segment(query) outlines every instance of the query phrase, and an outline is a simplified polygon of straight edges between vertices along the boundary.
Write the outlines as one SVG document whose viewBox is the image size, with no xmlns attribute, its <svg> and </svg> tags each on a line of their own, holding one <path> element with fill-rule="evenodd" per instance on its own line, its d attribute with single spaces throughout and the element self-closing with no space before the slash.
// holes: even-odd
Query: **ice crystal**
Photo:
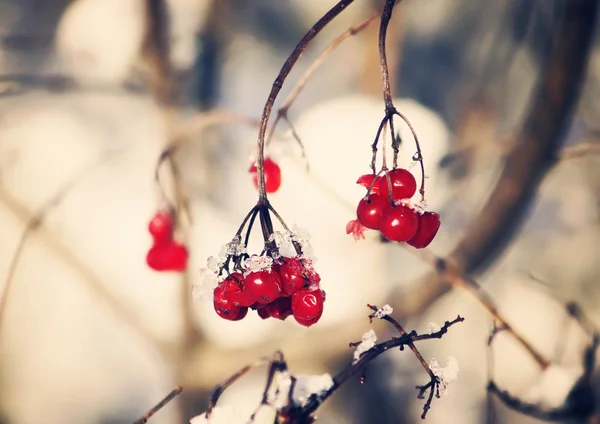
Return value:
<svg viewBox="0 0 600 424">
<path fill-rule="evenodd" d="M 377 339 L 375 331 L 372 329 L 369 330 L 362 335 L 360 344 L 356 348 L 354 355 L 354 359 L 353 363 L 357 363 L 361 355 L 371 349 L 375 344 Z"/>
<path fill-rule="evenodd" d="M 441 397 L 447 393 L 449 383 L 457 378 L 457 376 L 459 369 L 457 361 L 455 357 L 449 357 L 446 367 L 441 367 L 438 361 L 434 358 L 431 359 L 429 366 L 434 375 L 439 378 L 440 382 L 440 387 L 439 389 Z"/>
<path fill-rule="evenodd" d="M 437 333 L 441 329 L 438 324 L 431 322 L 428 324 L 428 328 L 429 334 Z"/>
<path fill-rule="evenodd" d="M 271 269 L 273 263 L 273 259 L 268 256 L 263 256 L 253 255 L 248 258 L 243 262 L 245 270 L 244 274 L 246 275 L 252 272 L 257 272 Z"/>
<path fill-rule="evenodd" d="M 381 319 L 385 316 L 389 315 L 393 312 L 393 308 L 388 304 L 387 304 L 380 308 L 375 312 L 374 317 L 380 319 Z"/>
</svg>

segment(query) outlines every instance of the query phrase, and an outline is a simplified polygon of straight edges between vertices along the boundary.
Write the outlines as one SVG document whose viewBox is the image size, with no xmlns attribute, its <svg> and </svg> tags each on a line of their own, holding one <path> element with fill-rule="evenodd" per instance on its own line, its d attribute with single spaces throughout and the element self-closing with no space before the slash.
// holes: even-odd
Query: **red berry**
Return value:
<svg viewBox="0 0 600 424">
<path fill-rule="evenodd" d="M 440 226 L 440 218 L 438 214 L 434 212 L 425 212 L 422 214 L 417 214 L 419 222 L 417 233 L 406 243 L 416 248 L 423 248 L 429 245 L 437 233 Z"/>
<path fill-rule="evenodd" d="M 270 271 L 259 271 L 257 272 L 252 272 L 247 275 L 244 280 L 244 289 L 257 303 L 267 304 L 278 298 L 281 294 L 281 281 L 277 273 Z"/>
<path fill-rule="evenodd" d="M 225 280 L 222 284 L 218 285 L 214 290 L 213 295 L 213 303 L 216 313 L 221 317 L 228 320 L 238 320 L 243 318 L 247 312 L 247 308 L 234 305 L 233 303 L 229 298 L 229 294 L 239 288 L 234 281 L 230 280 L 230 281 Z"/>
<path fill-rule="evenodd" d="M 372 185 L 373 183 L 373 186 L 371 189 L 370 193 L 373 194 L 379 194 L 379 190 L 378 183 L 381 179 L 381 177 L 378 177 L 372 174 L 366 174 L 359 177 L 356 183 L 368 189 Z M 373 182 L 374 179 L 376 179 L 375 185 Z"/>
<path fill-rule="evenodd" d="M 381 197 L 375 194 L 371 194 L 368 200 L 362 198 L 357 207 L 357 217 L 361 224 L 366 227 L 372 229 L 379 229 L 382 214 L 385 209 L 391 206 L 387 199 Z"/>
<path fill-rule="evenodd" d="M 246 307 L 250 306 L 254 303 L 254 299 L 245 291 L 243 283 L 244 279 L 243 275 L 240 273 L 233 273 L 220 284 L 234 284 L 237 289 L 228 292 L 228 299 L 232 301 L 234 305 L 239 306 Z"/>
<path fill-rule="evenodd" d="M 154 244 L 149 250 L 146 257 L 146 262 L 149 267 L 157 271 L 176 271 L 180 272 L 185 270 L 187 266 L 188 255 L 188 251 L 185 245 L 170 241 L 171 242 Z"/>
<path fill-rule="evenodd" d="M 276 192 L 279 188 L 281 184 L 281 170 L 278 164 L 269 158 L 264 158 L 264 165 L 265 187 L 267 193 L 272 193 Z M 256 164 L 252 164 L 248 171 L 253 174 L 253 182 L 255 187 L 258 188 L 258 177 L 257 172 L 258 172 Z"/>
<path fill-rule="evenodd" d="M 284 320 L 292 314 L 291 299 L 290 297 L 282 297 L 267 305 L 266 309 L 270 317 L 275 318 L 280 320 Z M 259 311 L 259 316 L 261 315 Z"/>
<path fill-rule="evenodd" d="M 414 237 L 417 232 L 419 220 L 413 209 L 400 204 L 399 206 L 386 210 L 383 214 L 380 225 L 380 231 L 383 236 L 389 240 L 401 242 L 407 241 Z"/>
<path fill-rule="evenodd" d="M 398 168 L 393 170 L 388 173 L 392 189 L 392 200 L 397 201 L 403 199 L 409 199 L 416 193 L 416 181 L 413 175 L 407 169 Z M 385 199 L 389 197 L 389 190 L 386 176 L 382 176 L 380 181 L 377 182 L 380 194 L 381 197 Z"/>
<path fill-rule="evenodd" d="M 295 293 L 292 297 L 291 306 L 293 315 L 297 322 L 305 326 L 310 326 L 316 323 L 321 317 L 323 310 L 323 304 L 325 299 L 324 292 L 319 289 L 315 290 L 302 290 Z"/>
<path fill-rule="evenodd" d="M 161 210 L 157 211 L 153 217 L 150 221 L 148 225 L 148 229 L 149 233 L 153 236 L 155 242 L 162 242 L 170 240 L 172 238 L 173 228 L 173 219 L 172 212 L 166 208 Z"/>
<path fill-rule="evenodd" d="M 303 274 L 304 268 L 299 258 L 295 257 L 290 258 L 284 258 L 285 263 L 281 265 L 278 272 L 281 280 L 281 287 L 285 294 L 289 296 L 293 294 L 304 287 L 306 283 L 306 280 Z"/>
</svg>

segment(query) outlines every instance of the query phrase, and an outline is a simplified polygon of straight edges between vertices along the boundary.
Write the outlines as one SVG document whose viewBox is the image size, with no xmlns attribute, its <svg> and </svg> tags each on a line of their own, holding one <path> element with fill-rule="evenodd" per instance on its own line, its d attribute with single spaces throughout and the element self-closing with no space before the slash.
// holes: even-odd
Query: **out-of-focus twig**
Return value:
<svg viewBox="0 0 600 424">
<path fill-rule="evenodd" d="M 166 397 L 159 402 L 140 418 L 133 423 L 136 424 L 143 424 L 147 423 L 148 419 L 152 417 L 156 413 L 171 401 L 177 396 L 182 393 L 183 389 L 181 386 L 176 386 Z"/>
</svg>

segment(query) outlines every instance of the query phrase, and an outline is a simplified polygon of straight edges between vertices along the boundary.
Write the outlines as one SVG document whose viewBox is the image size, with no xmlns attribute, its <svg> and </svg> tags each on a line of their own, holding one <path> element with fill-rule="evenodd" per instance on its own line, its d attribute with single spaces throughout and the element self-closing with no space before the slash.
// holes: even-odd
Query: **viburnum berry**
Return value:
<svg viewBox="0 0 600 424">
<path fill-rule="evenodd" d="M 382 235 L 389 240 L 393 241 L 404 242 L 413 238 L 417 232 L 419 223 L 417 215 L 413 209 L 403 205 L 399 205 L 388 209 L 383 213 L 379 229 Z"/>
<path fill-rule="evenodd" d="M 318 289 L 314 290 L 302 290 L 295 293 L 292 297 L 291 303 L 292 313 L 296 321 L 302 325 L 309 327 L 317 322 L 320 318 L 322 314 L 325 297 L 324 291 Z"/>
<path fill-rule="evenodd" d="M 264 158 L 264 166 L 265 188 L 267 193 L 273 193 L 277 191 L 281 185 L 281 170 L 278 164 L 269 158 Z M 256 188 L 258 188 L 258 178 L 257 171 L 258 173 L 256 162 L 250 166 L 249 171 L 252 175 L 253 183 Z"/>
<path fill-rule="evenodd" d="M 362 225 L 370 229 L 379 229 L 382 215 L 387 208 L 391 208 L 390 204 L 386 198 L 383 198 L 376 194 L 371 194 L 367 199 L 362 198 L 357 207 L 357 218 Z"/>
<path fill-rule="evenodd" d="M 272 318 L 284 320 L 292 314 L 291 301 L 291 297 L 282 297 L 270 303 L 263 308 L 257 311 L 259 316 L 263 319 Z"/>
<path fill-rule="evenodd" d="M 146 257 L 146 262 L 149 267 L 157 271 L 176 271 L 180 272 L 185 270 L 187 266 L 188 256 L 188 252 L 187 247 L 172 240 L 154 244 L 149 250 Z"/>
<path fill-rule="evenodd" d="M 162 209 L 157 211 L 150 221 L 148 225 L 148 230 L 154 239 L 155 243 L 169 241 L 172 237 L 174 220 L 172 214 L 171 210 L 166 209 Z"/>
<path fill-rule="evenodd" d="M 379 194 L 379 188 L 378 184 L 381 180 L 381 177 L 379 177 L 373 174 L 366 174 L 359 177 L 356 183 L 368 189 L 372 184 L 373 186 L 370 191 L 370 194 Z M 375 180 L 375 183 L 372 182 Z"/>
<path fill-rule="evenodd" d="M 289 296 L 302 289 L 306 284 L 306 280 L 304 276 L 304 268 L 299 257 L 292 257 L 290 258 L 284 258 L 285 263 L 280 266 L 278 271 L 281 281 L 281 286 L 284 293 Z"/>
<path fill-rule="evenodd" d="M 231 300 L 235 306 L 249 307 L 255 302 L 252 296 L 248 292 L 244 290 L 244 283 L 243 285 L 244 278 L 243 274 L 239 273 L 233 273 L 220 284 L 227 284 L 234 285 L 231 290 L 229 290 L 227 295 L 229 300 Z"/>
<path fill-rule="evenodd" d="M 241 319 L 247 314 L 247 307 L 242 307 L 234 305 L 232 301 L 229 298 L 229 294 L 239 289 L 234 280 L 226 280 L 215 288 L 213 294 L 213 303 L 216 313 L 222 318 L 233 321 Z"/>
<path fill-rule="evenodd" d="M 407 241 L 408 244 L 416 248 L 423 248 L 429 245 L 437 233 L 440 226 L 440 219 L 439 214 L 432 212 L 425 212 L 421 214 L 417 214 L 418 222 L 418 229 L 415 235 L 411 239 Z"/>
<path fill-rule="evenodd" d="M 389 176 L 392 189 L 392 200 L 397 201 L 403 199 L 410 199 L 415 194 L 417 186 L 415 178 L 408 170 L 401 168 L 390 170 L 387 175 Z M 389 197 L 389 191 L 387 179 L 384 175 L 376 183 L 378 187 L 380 196 L 385 199 Z"/>
<path fill-rule="evenodd" d="M 279 276 L 276 272 L 268 271 L 260 271 L 256 272 L 252 272 L 247 275 L 244 280 L 244 289 L 254 300 L 256 302 L 264 304 L 268 304 L 279 297 L 282 291 L 281 286 L 281 281 Z"/>
</svg>

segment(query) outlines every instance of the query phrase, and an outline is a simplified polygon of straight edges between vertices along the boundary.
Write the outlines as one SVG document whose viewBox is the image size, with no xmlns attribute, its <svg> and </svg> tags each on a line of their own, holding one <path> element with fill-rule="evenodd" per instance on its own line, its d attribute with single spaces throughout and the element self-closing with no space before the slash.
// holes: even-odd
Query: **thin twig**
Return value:
<svg viewBox="0 0 600 424">
<path fill-rule="evenodd" d="M 147 423 L 148 419 L 152 417 L 156 413 L 171 401 L 183 391 L 183 388 L 180 386 L 176 386 L 168 395 L 153 407 L 145 414 L 132 424 L 143 424 Z"/>
<path fill-rule="evenodd" d="M 260 122 L 257 146 L 257 174 L 259 185 L 259 202 L 265 201 L 267 197 L 264 174 L 264 155 L 265 135 L 270 115 L 277 96 L 282 87 L 285 80 L 291 70 L 297 61 L 304 52 L 309 44 L 320 31 L 330 22 L 350 5 L 355 0 L 341 0 L 334 6 L 320 19 L 313 26 L 303 37 L 285 62 L 273 84 L 264 107 Z"/>
<path fill-rule="evenodd" d="M 484 292 L 479 284 L 473 279 L 460 273 L 459 269 L 453 264 L 447 260 L 438 257 L 426 249 L 417 249 L 407 246 L 405 246 L 408 251 L 427 263 L 435 269 L 440 279 L 447 281 L 454 286 L 462 287 L 475 297 L 478 301 L 486 310 L 501 326 L 506 331 L 512 334 L 515 338 L 530 354 L 542 369 L 547 369 L 551 362 L 547 359 L 507 322 L 506 318 L 501 314 L 490 297 Z"/>
</svg>

